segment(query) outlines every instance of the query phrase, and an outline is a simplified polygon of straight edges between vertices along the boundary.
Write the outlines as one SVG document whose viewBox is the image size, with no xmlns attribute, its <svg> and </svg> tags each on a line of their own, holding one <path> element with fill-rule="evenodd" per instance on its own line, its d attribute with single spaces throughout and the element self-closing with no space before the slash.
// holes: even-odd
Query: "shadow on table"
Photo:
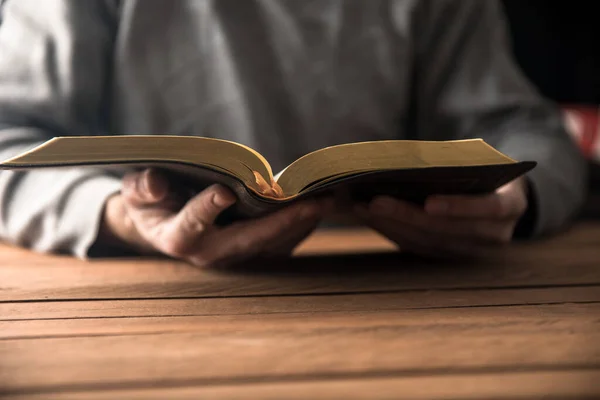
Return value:
<svg viewBox="0 0 600 400">
<path fill-rule="evenodd" d="M 339 282 L 345 281 L 360 282 L 362 278 L 386 277 L 393 281 L 401 280 L 407 282 L 427 282 L 433 277 L 443 278 L 451 276 L 454 282 L 462 276 L 470 276 L 472 280 L 478 270 L 486 263 L 486 259 L 472 259 L 452 260 L 431 259 L 399 252 L 389 252 L 385 253 L 373 253 L 341 255 L 312 255 L 289 258 L 275 258 L 256 260 L 250 263 L 219 269 L 224 274 L 250 275 L 254 277 L 261 276 L 267 279 L 314 279 L 314 281 L 335 279 Z"/>
<path fill-rule="evenodd" d="M 489 288 L 512 287 L 544 287 L 569 284 L 587 284 L 600 281 L 597 248 L 588 240 L 587 235 L 582 235 L 578 230 L 553 239 L 534 241 L 492 250 L 479 257 L 446 260 L 425 258 L 399 252 L 339 255 L 310 255 L 284 259 L 259 260 L 242 266 L 230 267 L 217 272 L 229 276 L 236 275 L 259 284 L 272 284 L 280 288 L 291 286 L 303 287 L 309 291 L 328 286 L 336 286 L 336 291 L 349 292 L 356 290 L 364 291 Z"/>
</svg>

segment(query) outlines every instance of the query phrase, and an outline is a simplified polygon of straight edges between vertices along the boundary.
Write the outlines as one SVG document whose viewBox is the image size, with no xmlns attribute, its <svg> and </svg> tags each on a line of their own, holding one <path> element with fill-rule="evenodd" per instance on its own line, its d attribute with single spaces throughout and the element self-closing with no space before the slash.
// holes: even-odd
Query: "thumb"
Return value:
<svg viewBox="0 0 600 400">
<path fill-rule="evenodd" d="M 220 184 L 215 184 L 205 189 L 190 200 L 181 210 L 175 219 L 175 223 L 183 230 L 190 234 L 200 231 L 213 224 L 220 214 L 236 202 L 236 196 L 228 189 Z"/>
<path fill-rule="evenodd" d="M 159 171 L 155 169 L 147 169 L 140 172 L 136 172 L 128 174 L 123 178 L 122 193 L 124 200 L 134 206 L 141 207 L 153 205 L 159 203 L 166 198 L 169 191 L 169 183 L 166 177 Z"/>
<path fill-rule="evenodd" d="M 167 254 L 172 256 L 181 257 L 186 256 L 198 243 L 201 237 L 207 234 L 211 228 L 219 214 L 236 202 L 236 196 L 229 190 L 223 186 L 216 184 L 207 188 L 191 199 L 187 203 L 176 215 L 166 223 L 161 231 L 162 238 L 157 245 L 160 249 Z"/>
</svg>

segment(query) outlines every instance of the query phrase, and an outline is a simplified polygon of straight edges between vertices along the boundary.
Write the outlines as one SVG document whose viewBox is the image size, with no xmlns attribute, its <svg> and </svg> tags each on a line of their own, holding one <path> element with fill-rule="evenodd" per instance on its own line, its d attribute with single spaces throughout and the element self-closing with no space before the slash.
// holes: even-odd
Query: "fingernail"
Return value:
<svg viewBox="0 0 600 400">
<path fill-rule="evenodd" d="M 385 197 L 378 197 L 373 200 L 370 205 L 369 208 L 371 212 L 377 215 L 388 215 L 393 213 L 395 209 L 395 202 L 393 199 Z"/>
<path fill-rule="evenodd" d="M 147 170 L 140 174 L 136 182 L 138 192 L 143 196 L 153 198 L 151 190 L 150 192 L 149 181 L 149 171 Z"/>
<path fill-rule="evenodd" d="M 434 214 L 443 214 L 447 212 L 449 208 L 449 204 L 446 201 L 437 199 L 432 199 L 434 200 L 427 201 L 425 207 L 426 212 Z"/>
<path fill-rule="evenodd" d="M 231 205 L 235 202 L 235 199 L 228 196 L 226 196 L 220 193 L 216 193 L 213 197 L 213 202 L 217 207 L 222 208 L 227 207 Z"/>
<path fill-rule="evenodd" d="M 143 180 L 143 189 L 146 195 L 154 200 L 161 200 L 167 196 L 169 190 L 168 187 L 168 181 L 162 176 L 158 173 L 152 170 L 148 170 L 144 173 Z"/>
</svg>

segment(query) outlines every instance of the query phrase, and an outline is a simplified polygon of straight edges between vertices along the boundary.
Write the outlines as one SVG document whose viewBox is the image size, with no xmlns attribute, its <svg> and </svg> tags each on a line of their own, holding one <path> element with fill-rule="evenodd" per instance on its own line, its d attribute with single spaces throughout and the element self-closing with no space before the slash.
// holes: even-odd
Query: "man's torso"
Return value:
<svg viewBox="0 0 600 400">
<path fill-rule="evenodd" d="M 249 145 L 265 155 L 276 171 L 303 154 L 322 147 L 346 142 L 404 137 L 414 53 L 411 36 L 411 14 L 414 10 L 414 1 L 364 0 L 183 0 L 173 1 L 151 0 L 131 0 L 122 2 L 113 63 L 108 131 L 114 134 L 165 134 L 216 137 Z"/>
</svg>

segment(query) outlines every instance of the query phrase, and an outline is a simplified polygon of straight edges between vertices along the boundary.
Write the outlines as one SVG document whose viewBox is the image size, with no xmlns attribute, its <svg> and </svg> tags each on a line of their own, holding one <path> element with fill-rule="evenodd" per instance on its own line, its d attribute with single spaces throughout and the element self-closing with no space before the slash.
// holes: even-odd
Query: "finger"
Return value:
<svg viewBox="0 0 600 400">
<path fill-rule="evenodd" d="M 143 244 L 144 248 L 158 250 L 154 244 L 160 241 L 158 234 L 162 231 L 162 227 L 174 216 L 177 208 L 168 196 L 169 188 L 167 179 L 158 170 L 148 169 L 143 171 L 127 174 L 123 179 L 121 194 L 126 216 L 123 221 L 128 230 L 135 233 L 135 241 Z"/>
<path fill-rule="evenodd" d="M 512 238 L 512 232 L 514 228 L 514 220 L 497 220 L 493 219 L 435 216 L 428 214 L 421 208 L 407 202 L 384 196 L 375 199 L 369 206 L 369 211 L 372 217 L 382 219 L 389 219 L 399 225 L 408 225 L 428 233 L 443 236 L 450 240 L 454 238 L 487 244 L 500 244 L 509 242 Z"/>
<path fill-rule="evenodd" d="M 410 232 L 404 232 L 400 229 L 393 229 L 393 227 L 368 217 L 364 220 L 366 225 L 386 237 L 391 241 L 397 244 L 400 250 L 400 251 L 410 253 L 417 254 L 423 256 L 427 256 L 435 253 L 430 243 L 420 241 L 414 239 Z"/>
<path fill-rule="evenodd" d="M 237 201 L 236 197 L 227 187 L 216 184 L 205 189 L 189 201 L 182 209 L 177 218 L 180 225 L 183 229 L 191 232 L 197 230 L 197 226 L 213 225 L 218 216 Z"/>
<path fill-rule="evenodd" d="M 236 202 L 236 197 L 230 190 L 221 185 L 216 184 L 207 188 L 187 202 L 185 206 L 162 228 L 160 233 L 161 243 L 156 243 L 164 251 L 171 256 L 182 257 L 190 253 L 197 244 L 203 234 L 204 236 L 213 226 L 215 220 L 222 212 L 231 206 Z"/>
<path fill-rule="evenodd" d="M 477 256 L 484 252 L 487 247 L 479 243 L 460 238 L 453 238 L 425 231 L 417 227 L 401 224 L 388 219 L 377 218 L 373 218 L 367 215 L 366 224 L 371 227 L 399 245 L 401 250 L 430 258 L 446 258 L 472 256 Z"/>
<path fill-rule="evenodd" d="M 122 223 L 130 225 L 130 230 L 135 231 L 137 236 L 148 246 L 158 250 L 157 243 L 164 243 L 165 226 L 171 221 L 182 206 L 182 200 L 170 192 L 169 182 L 164 174 L 155 169 L 147 169 L 143 171 L 127 174 L 123 179 L 123 183 L 121 193 L 127 217 Z"/>
<path fill-rule="evenodd" d="M 241 261 L 259 254 L 272 243 L 287 232 L 293 231 L 301 227 L 316 223 L 320 217 L 320 208 L 318 202 L 308 201 L 301 203 L 295 204 L 264 217 L 249 221 L 238 223 L 211 233 L 204 238 L 195 250 L 195 254 L 190 257 L 191 262 L 199 266 L 212 266 Z"/>
<path fill-rule="evenodd" d="M 517 213 L 505 197 L 495 194 L 484 196 L 433 196 L 427 199 L 425 206 L 425 210 L 428 214 L 436 216 L 474 218 L 503 219 L 507 218 Z"/>
<path fill-rule="evenodd" d="M 159 203 L 165 199 L 169 192 L 169 185 L 168 181 L 164 175 L 155 169 L 147 169 L 141 172 L 136 172 L 128 174 L 123 178 L 122 190 L 122 194 L 126 202 L 137 207 L 143 207 Z"/>
<path fill-rule="evenodd" d="M 471 218 L 509 219 L 521 216 L 527 207 L 527 201 L 523 185 L 518 181 L 513 181 L 492 194 L 477 196 L 451 195 L 438 195 L 429 197 L 426 201 L 425 206 L 425 211 L 432 215 Z"/>
</svg>

